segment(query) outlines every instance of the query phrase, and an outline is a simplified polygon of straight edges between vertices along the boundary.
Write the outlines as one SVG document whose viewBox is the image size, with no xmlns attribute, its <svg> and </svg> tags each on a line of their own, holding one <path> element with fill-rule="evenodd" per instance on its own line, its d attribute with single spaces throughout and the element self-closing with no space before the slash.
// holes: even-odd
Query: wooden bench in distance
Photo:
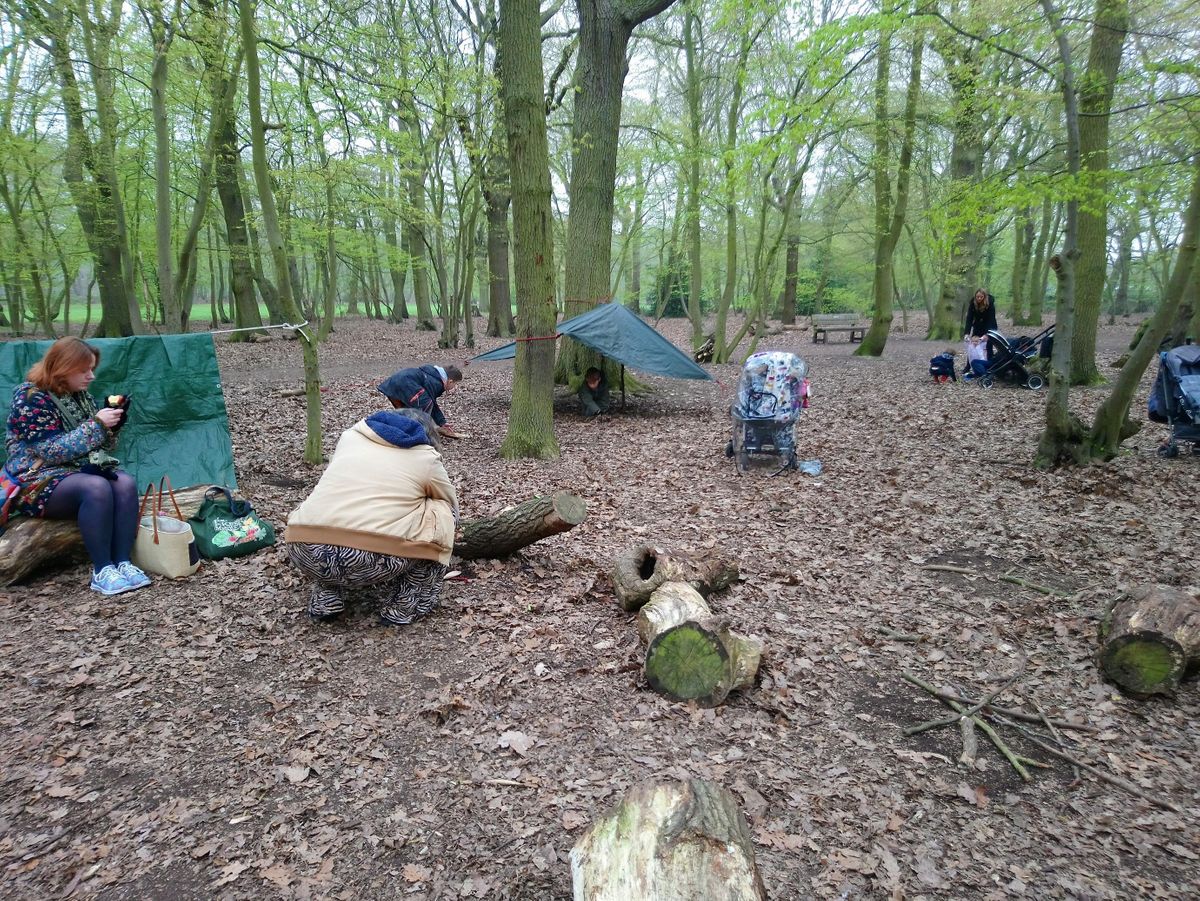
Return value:
<svg viewBox="0 0 1200 901">
<path fill-rule="evenodd" d="M 848 332 L 850 343 L 862 341 L 865 336 L 867 325 L 861 324 L 859 315 L 854 313 L 836 313 L 832 314 L 816 314 L 811 316 L 813 331 L 813 343 L 826 343 L 829 332 Z"/>
</svg>

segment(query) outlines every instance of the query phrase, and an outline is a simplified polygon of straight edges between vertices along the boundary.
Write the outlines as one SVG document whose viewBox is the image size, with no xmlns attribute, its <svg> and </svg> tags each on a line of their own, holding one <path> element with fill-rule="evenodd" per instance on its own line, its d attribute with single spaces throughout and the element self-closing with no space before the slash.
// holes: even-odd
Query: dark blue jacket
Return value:
<svg viewBox="0 0 1200 901">
<path fill-rule="evenodd" d="M 444 393 L 445 386 L 437 368 L 432 365 L 425 365 L 420 367 L 404 369 L 394 374 L 382 382 L 377 388 L 380 392 L 403 407 L 419 409 L 429 414 L 437 426 L 445 426 L 446 420 L 437 403 L 437 399 Z"/>
</svg>

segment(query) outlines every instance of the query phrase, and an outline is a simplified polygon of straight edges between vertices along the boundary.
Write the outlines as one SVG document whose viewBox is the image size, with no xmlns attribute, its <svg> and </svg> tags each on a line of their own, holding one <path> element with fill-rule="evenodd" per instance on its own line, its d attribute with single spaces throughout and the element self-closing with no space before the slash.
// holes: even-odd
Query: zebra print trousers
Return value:
<svg viewBox="0 0 1200 901">
<path fill-rule="evenodd" d="M 402 557 L 331 545 L 299 543 L 291 543 L 287 545 L 290 561 L 313 583 L 308 611 L 314 619 L 326 620 L 333 619 L 344 611 L 346 589 L 372 590 L 383 593 L 379 614 L 384 624 L 399 625 L 408 624 L 430 613 L 437 605 L 447 567 L 435 561 Z"/>
</svg>

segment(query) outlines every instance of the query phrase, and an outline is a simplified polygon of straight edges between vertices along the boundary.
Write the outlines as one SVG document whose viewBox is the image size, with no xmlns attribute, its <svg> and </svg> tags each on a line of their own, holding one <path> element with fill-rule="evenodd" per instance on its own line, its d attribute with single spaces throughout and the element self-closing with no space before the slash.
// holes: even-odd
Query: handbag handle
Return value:
<svg viewBox="0 0 1200 901">
<path fill-rule="evenodd" d="M 182 522 L 186 522 L 182 514 L 170 482 L 169 476 L 164 475 L 160 480 L 156 508 L 156 513 L 162 513 L 164 487 L 175 509 L 175 518 Z"/>
<path fill-rule="evenodd" d="M 145 515 L 146 508 L 153 494 L 155 484 L 151 481 L 148 485 L 146 490 L 143 496 L 139 511 L 139 527 Z M 154 544 L 159 544 L 159 538 L 157 524 L 157 513 L 152 511 L 153 539 Z"/>
<path fill-rule="evenodd" d="M 214 500 L 219 496 L 223 494 L 228 502 L 231 514 L 235 516 L 244 516 L 253 512 L 253 508 L 247 500 L 239 501 L 235 500 L 227 487 L 219 486 L 214 486 L 205 491 L 205 498 Z"/>
</svg>

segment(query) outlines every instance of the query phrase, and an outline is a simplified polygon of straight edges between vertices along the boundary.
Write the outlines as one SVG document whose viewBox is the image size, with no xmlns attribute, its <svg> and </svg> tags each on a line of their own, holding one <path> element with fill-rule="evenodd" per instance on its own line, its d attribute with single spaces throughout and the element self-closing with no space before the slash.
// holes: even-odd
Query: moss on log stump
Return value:
<svg viewBox="0 0 1200 901">
<path fill-rule="evenodd" d="M 629 548 L 617 558 L 612 575 L 615 593 L 623 609 L 632 612 L 643 606 L 659 586 L 668 581 L 688 583 L 704 597 L 727 587 L 738 579 L 739 573 L 736 561 L 718 554 L 699 554 L 679 549 L 665 550 L 646 543 Z"/>
<path fill-rule="evenodd" d="M 461 559 L 501 558 L 541 539 L 570 530 L 586 519 L 586 501 L 570 492 L 560 491 L 549 497 L 534 497 L 495 516 L 465 521 L 460 528 L 461 533 L 456 539 L 453 553 Z"/>
<path fill-rule="evenodd" d="M 28 576 L 45 564 L 63 562 L 84 553 L 82 538 L 75 520 L 32 519 L 22 517 L 11 520 L 0 540 L 0 587 L 9 586 Z M 176 490 L 174 494 L 183 516 L 187 519 L 196 514 L 210 485 L 202 485 Z"/>
<path fill-rule="evenodd" d="M 1101 626 L 1102 645 L 1099 654 L 1099 665 L 1105 676 L 1125 691 L 1137 697 L 1173 692 L 1188 671 L 1200 667 L 1200 593 L 1195 588 L 1181 589 L 1159 585 L 1147 585 L 1135 589 L 1115 606 Z"/>
<path fill-rule="evenodd" d="M 574 901 L 695 901 L 700 898 L 724 901 L 765 901 L 767 896 L 756 864 L 748 824 L 729 791 L 707 780 L 694 779 L 681 782 L 644 782 L 632 787 L 613 810 L 590 827 L 570 852 Z"/>
<path fill-rule="evenodd" d="M 687 583 L 666 582 L 657 589 L 638 614 L 638 634 L 646 646 L 645 671 L 647 681 L 656 692 L 675 700 L 693 700 L 702 706 L 711 707 L 720 704 L 732 690 L 751 687 L 756 676 L 763 649 L 761 640 L 733 633 L 725 619 L 713 615 L 703 597 Z"/>
</svg>

